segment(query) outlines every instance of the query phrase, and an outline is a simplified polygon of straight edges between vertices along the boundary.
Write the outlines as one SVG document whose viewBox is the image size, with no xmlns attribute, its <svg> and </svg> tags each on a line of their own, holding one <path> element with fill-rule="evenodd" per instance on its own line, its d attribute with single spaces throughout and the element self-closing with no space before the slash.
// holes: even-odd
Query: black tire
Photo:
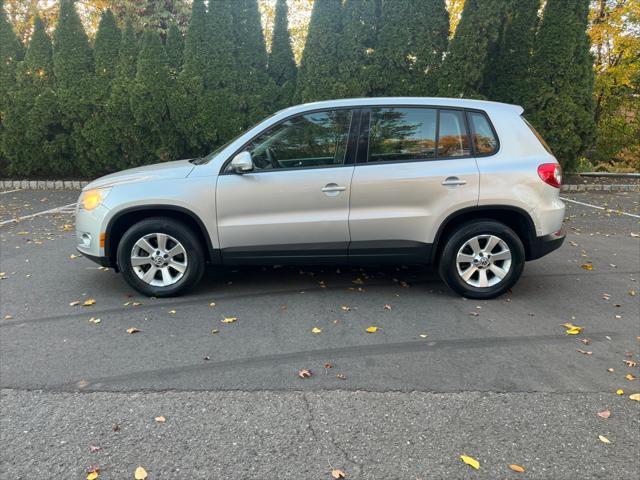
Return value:
<svg viewBox="0 0 640 480">
<path fill-rule="evenodd" d="M 184 293 L 195 285 L 202 277 L 205 267 L 205 258 L 202 245 L 195 233 L 189 227 L 178 221 L 164 217 L 154 217 L 139 222 L 130 227 L 125 233 L 118 244 L 117 255 L 118 266 L 127 283 L 137 291 L 147 296 L 160 297 L 176 296 Z M 187 266 L 182 277 L 175 283 L 168 286 L 155 286 L 145 282 L 136 274 L 131 264 L 131 252 L 136 242 L 144 236 L 153 233 L 162 233 L 170 235 L 183 245 L 187 262 Z"/>
<path fill-rule="evenodd" d="M 463 224 L 450 234 L 440 255 L 439 264 L 439 275 L 446 285 L 457 293 L 467 298 L 478 299 L 489 299 L 497 297 L 509 290 L 517 281 L 520 277 L 524 268 L 525 258 L 525 252 L 522 242 L 516 233 L 507 226 L 497 221 L 486 219 L 480 219 Z M 468 284 L 458 273 L 457 262 L 457 254 L 467 241 L 478 235 L 493 235 L 498 237 L 506 243 L 511 253 L 511 265 L 506 276 L 494 286 L 479 287 Z"/>
</svg>

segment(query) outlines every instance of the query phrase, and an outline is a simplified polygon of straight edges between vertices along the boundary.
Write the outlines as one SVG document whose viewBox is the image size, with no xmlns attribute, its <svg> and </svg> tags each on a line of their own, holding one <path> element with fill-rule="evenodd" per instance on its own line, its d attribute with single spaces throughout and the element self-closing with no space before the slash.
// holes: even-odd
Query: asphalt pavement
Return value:
<svg viewBox="0 0 640 480">
<path fill-rule="evenodd" d="M 88 466 L 99 465 L 101 478 L 131 478 L 138 463 L 146 468 L 150 478 L 330 478 L 331 468 L 343 469 L 348 478 L 636 478 L 640 472 L 640 403 L 628 398 L 640 390 L 638 360 L 640 348 L 640 197 L 639 193 L 575 194 L 563 196 L 598 208 L 569 202 L 566 217 L 567 240 L 561 250 L 527 265 L 523 276 L 511 293 L 493 301 L 464 300 L 446 289 L 432 269 L 413 266 L 376 268 L 328 267 L 278 267 L 213 270 L 190 295 L 172 299 L 149 299 L 134 293 L 114 271 L 105 271 L 75 252 L 73 218 L 69 209 L 36 215 L 74 202 L 79 192 L 21 191 L 0 194 L 0 294 L 1 478 L 85 478 Z M 459 459 L 464 454 L 481 461 L 476 471 Z M 566 335 L 566 321 L 584 328 L 579 335 Z M 514 473 L 507 464 L 520 464 L 526 472 Z M 312 377 L 301 380 L 297 372 L 309 369 Z M 612 413 L 606 420 L 596 414 L 606 409 Z M 163 424 L 153 420 L 158 414 L 167 417 Z"/>
</svg>

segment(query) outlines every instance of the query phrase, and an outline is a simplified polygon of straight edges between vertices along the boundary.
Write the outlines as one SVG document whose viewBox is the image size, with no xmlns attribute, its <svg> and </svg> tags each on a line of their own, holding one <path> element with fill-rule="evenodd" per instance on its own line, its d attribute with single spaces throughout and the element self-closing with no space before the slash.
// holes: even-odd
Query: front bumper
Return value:
<svg viewBox="0 0 640 480">
<path fill-rule="evenodd" d="M 566 237 L 564 230 L 560 230 L 552 234 L 536 237 L 531 242 L 527 258 L 527 260 L 534 260 L 542 257 L 561 247 Z"/>
<path fill-rule="evenodd" d="M 104 263 L 108 261 L 105 254 L 104 246 L 101 242 L 101 234 L 105 232 L 107 216 L 109 211 L 105 206 L 101 205 L 90 211 L 78 208 L 76 210 L 76 248 L 80 253 L 89 258 L 104 266 L 110 266 Z"/>
</svg>

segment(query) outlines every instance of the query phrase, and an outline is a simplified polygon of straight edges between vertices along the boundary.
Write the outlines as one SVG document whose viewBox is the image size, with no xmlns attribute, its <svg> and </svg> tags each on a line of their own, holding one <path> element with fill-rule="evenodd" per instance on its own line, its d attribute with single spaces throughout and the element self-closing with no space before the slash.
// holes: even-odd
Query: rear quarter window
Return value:
<svg viewBox="0 0 640 480">
<path fill-rule="evenodd" d="M 528 122 L 524 116 L 521 116 L 522 119 L 543 146 L 547 152 L 553 155 L 553 153 L 550 147 L 536 129 Z"/>
<path fill-rule="evenodd" d="M 477 155 L 490 155 L 496 152 L 498 147 L 498 141 L 489 121 L 486 114 L 478 112 L 468 112 L 469 121 L 472 132 L 472 138 L 475 150 Z"/>
</svg>

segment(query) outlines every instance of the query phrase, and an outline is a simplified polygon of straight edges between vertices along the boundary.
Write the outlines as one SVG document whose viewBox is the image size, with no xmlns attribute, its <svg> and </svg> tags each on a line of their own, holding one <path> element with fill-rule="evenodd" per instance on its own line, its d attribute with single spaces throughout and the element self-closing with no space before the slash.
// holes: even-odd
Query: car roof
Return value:
<svg viewBox="0 0 640 480">
<path fill-rule="evenodd" d="M 328 108 L 349 107 L 384 106 L 388 105 L 417 106 L 436 106 L 451 107 L 475 109 L 487 111 L 509 111 L 520 115 L 523 111 L 522 107 L 515 105 L 484 100 L 457 98 L 435 97 L 374 97 L 370 98 L 355 98 L 328 100 L 298 105 L 282 110 L 288 114 Z"/>
</svg>

